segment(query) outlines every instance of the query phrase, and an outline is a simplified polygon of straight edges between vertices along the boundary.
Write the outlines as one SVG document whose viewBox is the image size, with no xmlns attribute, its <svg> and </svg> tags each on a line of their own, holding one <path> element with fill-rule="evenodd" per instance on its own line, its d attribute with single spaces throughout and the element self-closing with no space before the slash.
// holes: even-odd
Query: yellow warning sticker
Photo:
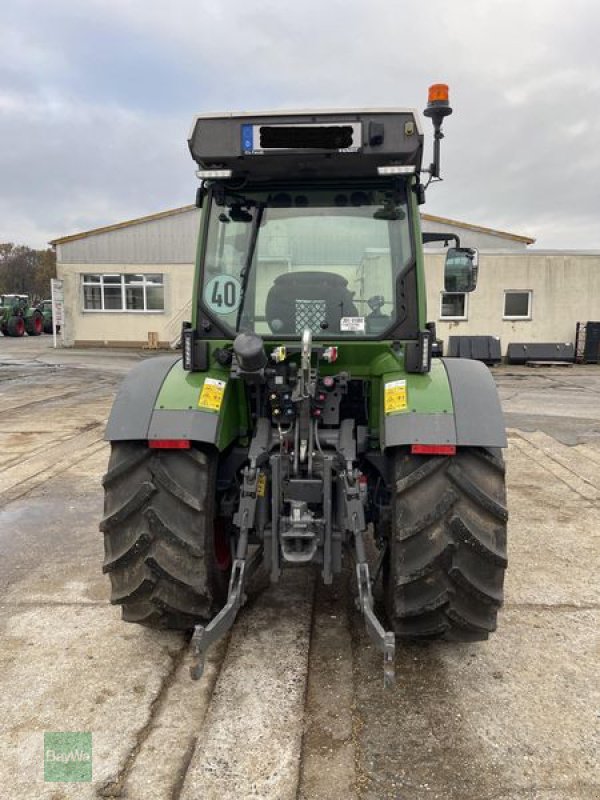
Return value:
<svg viewBox="0 0 600 800">
<path fill-rule="evenodd" d="M 265 474 L 261 472 L 258 477 L 257 482 L 257 497 L 264 497 L 266 492 L 266 484 L 267 482 Z"/>
<path fill-rule="evenodd" d="M 406 380 L 396 380 L 385 384 L 384 389 L 384 408 L 385 414 L 389 414 L 407 409 L 407 395 Z"/>
<path fill-rule="evenodd" d="M 227 382 L 207 377 L 204 382 L 198 401 L 198 407 L 218 412 L 221 406 L 226 385 Z"/>
</svg>

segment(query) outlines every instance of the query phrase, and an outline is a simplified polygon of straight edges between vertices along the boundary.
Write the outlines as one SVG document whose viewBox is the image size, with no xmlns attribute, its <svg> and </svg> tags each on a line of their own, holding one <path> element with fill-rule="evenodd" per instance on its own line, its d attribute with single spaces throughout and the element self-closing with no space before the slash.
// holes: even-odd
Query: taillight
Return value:
<svg viewBox="0 0 600 800">
<path fill-rule="evenodd" d="M 456 455 L 456 445 L 435 445 L 413 444 L 411 447 L 411 454 L 434 455 Z"/>
<path fill-rule="evenodd" d="M 155 439 L 148 441 L 148 446 L 152 449 L 190 449 L 191 445 L 190 440 L 184 439 Z"/>
</svg>

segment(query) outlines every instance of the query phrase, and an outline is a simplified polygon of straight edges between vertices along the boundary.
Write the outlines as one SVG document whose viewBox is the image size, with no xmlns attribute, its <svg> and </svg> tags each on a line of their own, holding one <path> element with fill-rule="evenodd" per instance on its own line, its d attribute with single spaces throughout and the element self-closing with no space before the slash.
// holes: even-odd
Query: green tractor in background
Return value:
<svg viewBox="0 0 600 800">
<path fill-rule="evenodd" d="M 160 628 L 193 630 L 194 678 L 201 676 L 206 648 L 230 628 L 244 600 L 248 576 L 260 565 L 276 583 L 284 569 L 315 565 L 329 585 L 349 556 L 354 565 L 359 606 L 371 639 L 383 653 L 385 682 L 392 682 L 395 640 L 444 638 L 460 641 L 484 640 L 496 628 L 506 566 L 505 429 L 495 385 L 487 368 L 474 360 L 431 358 L 436 326 L 426 321 L 423 241 L 456 241 L 446 258 L 446 291 L 473 291 L 477 276 L 477 252 L 463 247 L 454 234 L 421 234 L 419 206 L 426 199 L 422 176 L 438 179 L 442 120 L 451 112 L 445 85 L 432 86 L 426 110 L 434 125 L 434 158 L 428 169 L 422 166 L 424 136 L 413 109 L 206 115 L 196 117 L 188 143 L 202 182 L 196 204 L 202 208 L 191 322 L 183 325 L 183 357 L 166 356 L 144 361 L 127 376 L 118 393 L 105 431 L 112 450 L 105 478 L 104 567 L 112 582 L 112 602 L 121 605 L 124 620 Z M 375 612 L 372 587 L 381 579 L 386 623 Z M 369 563 L 369 549 L 380 554 Z"/>
<path fill-rule="evenodd" d="M 24 294 L 6 294 L 0 296 L 0 331 L 4 336 L 21 337 L 26 333 L 31 336 L 38 336 L 44 331 L 44 319 L 42 314 L 38 309 L 31 306 L 28 296 Z"/>
<path fill-rule="evenodd" d="M 53 308 L 52 299 L 42 300 L 37 306 L 38 311 L 40 311 L 43 317 L 43 329 L 45 334 L 53 334 Z M 57 326 L 57 333 L 60 329 L 60 326 Z"/>
</svg>

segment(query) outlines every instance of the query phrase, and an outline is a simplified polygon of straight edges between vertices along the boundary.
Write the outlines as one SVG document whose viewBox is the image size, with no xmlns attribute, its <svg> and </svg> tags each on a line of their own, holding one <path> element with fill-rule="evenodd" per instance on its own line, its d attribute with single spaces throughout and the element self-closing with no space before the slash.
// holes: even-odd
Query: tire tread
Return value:
<svg viewBox="0 0 600 800">
<path fill-rule="evenodd" d="M 104 516 L 99 529 L 104 533 L 105 557 L 102 569 L 111 579 L 111 603 L 121 605 L 123 620 L 156 628 L 188 630 L 198 621 L 209 619 L 222 602 L 226 582 L 214 563 L 212 528 L 216 478 L 216 456 L 197 449 L 188 451 L 151 451 L 146 442 L 114 442 L 108 469 L 103 480 L 105 492 Z"/>
<path fill-rule="evenodd" d="M 395 472 L 392 497 L 392 527 L 385 593 L 388 616 L 397 636 L 403 638 L 443 638 L 455 641 L 485 640 L 496 627 L 498 609 L 502 606 L 504 574 L 507 565 L 506 544 L 507 509 L 505 495 L 505 470 L 501 454 L 484 448 L 461 448 L 455 456 L 445 458 L 412 456 L 399 449 L 395 455 Z"/>
</svg>

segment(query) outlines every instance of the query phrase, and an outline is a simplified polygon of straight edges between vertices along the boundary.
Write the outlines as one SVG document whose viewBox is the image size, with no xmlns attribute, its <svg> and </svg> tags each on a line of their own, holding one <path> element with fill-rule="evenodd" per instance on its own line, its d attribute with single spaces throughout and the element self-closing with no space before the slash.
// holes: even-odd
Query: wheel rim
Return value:
<svg viewBox="0 0 600 800">
<path fill-rule="evenodd" d="M 36 334 L 40 334 L 42 331 L 43 325 L 42 321 L 40 317 L 36 315 L 34 319 L 33 327 Z"/>
<path fill-rule="evenodd" d="M 16 322 L 15 325 L 15 334 L 18 336 L 23 336 L 25 331 L 25 324 L 22 318 L 19 317 Z"/>
<path fill-rule="evenodd" d="M 230 569 L 232 561 L 228 535 L 225 523 L 222 518 L 218 517 L 214 521 L 213 533 L 215 562 L 217 567 L 220 571 L 226 572 Z"/>
</svg>

